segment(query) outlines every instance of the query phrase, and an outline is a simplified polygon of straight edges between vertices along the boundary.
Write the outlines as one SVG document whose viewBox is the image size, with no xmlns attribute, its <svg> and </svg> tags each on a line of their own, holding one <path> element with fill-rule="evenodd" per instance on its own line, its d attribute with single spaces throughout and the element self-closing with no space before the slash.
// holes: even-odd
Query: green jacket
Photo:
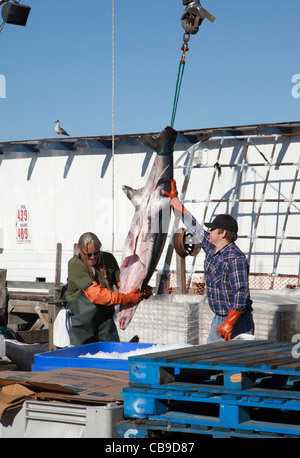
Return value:
<svg viewBox="0 0 300 458">
<path fill-rule="evenodd" d="M 65 295 L 66 302 L 72 302 L 78 298 L 82 290 L 86 288 L 92 281 L 95 281 L 103 287 L 107 288 L 106 280 L 101 269 L 97 268 L 94 277 L 92 278 L 87 268 L 81 259 L 75 256 L 68 262 L 68 276 L 67 289 Z M 108 282 L 111 288 L 120 281 L 120 272 L 118 264 L 116 260 L 112 254 L 107 252 L 102 252 L 102 256 L 106 270 Z"/>
</svg>

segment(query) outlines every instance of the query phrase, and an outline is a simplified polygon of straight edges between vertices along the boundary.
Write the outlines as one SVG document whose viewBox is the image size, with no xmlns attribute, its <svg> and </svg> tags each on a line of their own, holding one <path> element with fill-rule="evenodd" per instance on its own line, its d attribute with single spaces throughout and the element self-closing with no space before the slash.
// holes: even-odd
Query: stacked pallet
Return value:
<svg viewBox="0 0 300 458">
<path fill-rule="evenodd" d="M 132 320 L 126 330 L 119 330 L 120 340 L 127 343 L 135 335 L 139 335 L 139 342 L 145 343 L 162 344 L 170 344 L 185 343 L 195 345 L 199 345 L 199 314 L 199 310 L 204 307 L 209 307 L 205 302 L 206 298 L 203 296 L 174 294 L 175 295 L 154 295 L 146 301 L 142 301 L 139 305 L 134 315 Z M 117 318 L 117 326 L 119 327 Z"/>
<path fill-rule="evenodd" d="M 216 343 L 145 355 L 129 358 L 129 384 L 122 392 L 124 404 L 124 421 L 118 425 L 118 437 L 159 437 L 165 434 L 189 433 L 207 435 L 214 437 L 300 437 L 300 358 L 298 344 L 242 341 Z"/>
</svg>

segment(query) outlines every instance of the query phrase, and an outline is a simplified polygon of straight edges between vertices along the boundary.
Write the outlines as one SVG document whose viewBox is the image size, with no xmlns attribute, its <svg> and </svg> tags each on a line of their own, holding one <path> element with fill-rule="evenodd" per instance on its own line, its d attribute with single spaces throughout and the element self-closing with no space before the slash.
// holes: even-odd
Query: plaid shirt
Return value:
<svg viewBox="0 0 300 458">
<path fill-rule="evenodd" d="M 249 265 L 245 256 L 235 243 L 230 243 L 217 252 L 216 247 L 209 242 L 209 232 L 206 231 L 187 210 L 182 216 L 182 220 L 188 231 L 194 238 L 194 242 L 199 244 L 206 254 L 204 264 L 205 282 L 209 304 L 212 311 L 218 315 L 227 316 L 230 308 L 239 312 L 252 311 L 248 280 L 249 270 Z"/>
</svg>

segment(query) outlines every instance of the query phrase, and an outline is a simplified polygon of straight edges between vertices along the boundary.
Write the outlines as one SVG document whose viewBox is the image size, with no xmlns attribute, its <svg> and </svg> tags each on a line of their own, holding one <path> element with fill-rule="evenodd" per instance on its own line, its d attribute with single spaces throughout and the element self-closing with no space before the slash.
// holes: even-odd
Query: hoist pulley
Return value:
<svg viewBox="0 0 300 458">
<path fill-rule="evenodd" d="M 7 0 L 0 0 L 0 5 L 4 4 L 1 12 L 4 23 L 13 24 L 15 25 L 26 26 L 27 21 L 31 8 L 25 5 L 21 5 L 20 3 L 15 0 L 11 3 Z"/>
<path fill-rule="evenodd" d="M 203 8 L 198 0 L 193 1 L 189 0 L 182 0 L 184 6 L 186 7 L 181 18 L 183 27 L 185 31 L 183 38 L 182 53 L 181 59 L 179 65 L 177 80 L 173 104 L 172 116 L 170 126 L 173 127 L 174 125 L 175 119 L 178 103 L 182 82 L 185 65 L 185 59 L 186 53 L 189 49 L 188 42 L 190 38 L 190 34 L 196 34 L 198 31 L 201 24 L 206 17 L 212 22 L 216 19 Z"/>
<path fill-rule="evenodd" d="M 182 0 L 184 6 L 186 6 L 182 16 L 181 15 L 182 26 L 185 31 L 190 34 L 196 34 L 199 30 L 199 28 L 205 18 L 209 19 L 212 23 L 215 19 L 215 17 L 202 7 L 199 0 L 192 1 L 190 0 Z"/>
</svg>

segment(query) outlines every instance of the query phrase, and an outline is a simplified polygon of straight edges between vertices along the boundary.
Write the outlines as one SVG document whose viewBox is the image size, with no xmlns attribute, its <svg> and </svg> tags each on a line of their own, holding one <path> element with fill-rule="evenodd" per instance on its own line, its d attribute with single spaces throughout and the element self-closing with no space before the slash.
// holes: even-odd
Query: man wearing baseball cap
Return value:
<svg viewBox="0 0 300 458">
<path fill-rule="evenodd" d="M 204 263 L 205 283 L 210 308 L 215 313 L 212 323 L 207 343 L 223 340 L 228 341 L 241 334 L 254 335 L 254 326 L 248 280 L 249 270 L 249 264 L 244 254 L 235 243 L 238 237 L 238 223 L 231 215 L 221 214 L 215 217 L 212 222 L 203 223 L 209 230 L 205 230 L 182 204 L 178 198 L 175 180 L 171 180 L 171 193 L 165 193 L 171 200 L 171 205 L 176 215 L 180 216 L 188 231 L 194 237 L 194 243 L 199 244 L 206 254 Z"/>
</svg>

